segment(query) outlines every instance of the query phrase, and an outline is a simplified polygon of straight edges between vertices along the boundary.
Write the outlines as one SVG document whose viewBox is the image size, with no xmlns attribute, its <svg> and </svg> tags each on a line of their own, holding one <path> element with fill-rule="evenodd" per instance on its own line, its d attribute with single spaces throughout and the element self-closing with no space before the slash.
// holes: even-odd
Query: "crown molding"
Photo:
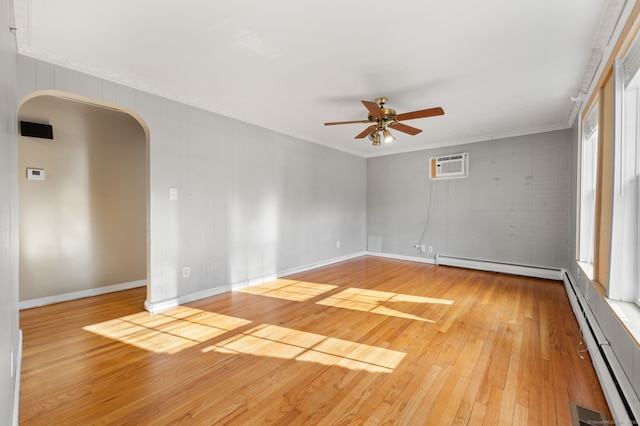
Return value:
<svg viewBox="0 0 640 426">
<path fill-rule="evenodd" d="M 375 153 L 370 155 L 366 155 L 365 158 L 369 158 L 411 152 L 428 150 L 445 147 L 450 147 L 502 139 L 525 136 L 563 130 L 570 128 L 566 123 L 557 123 L 552 125 L 543 126 L 522 130 L 474 137 L 445 141 L 435 142 L 427 146 L 399 149 L 392 152 L 386 152 L 379 154 Z"/>
<path fill-rule="evenodd" d="M 630 16 L 636 1 L 637 0 L 610 0 L 598 31 L 597 36 L 591 51 L 591 55 L 587 64 L 579 91 L 575 99 L 567 120 L 568 127 L 572 127 L 593 92 L 598 81 L 603 72 L 608 58 L 613 54 L 613 50 Z"/>
</svg>

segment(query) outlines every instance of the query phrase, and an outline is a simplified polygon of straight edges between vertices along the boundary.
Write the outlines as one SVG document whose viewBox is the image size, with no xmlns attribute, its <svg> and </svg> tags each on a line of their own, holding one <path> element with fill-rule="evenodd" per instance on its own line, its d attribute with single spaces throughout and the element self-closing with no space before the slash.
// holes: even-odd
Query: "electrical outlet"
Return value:
<svg viewBox="0 0 640 426">
<path fill-rule="evenodd" d="M 183 266 L 183 278 L 187 278 L 190 277 L 190 268 L 189 266 L 185 266 L 184 268 Z"/>
<path fill-rule="evenodd" d="M 423 253 L 425 252 L 425 245 L 420 245 L 420 252 Z"/>
<path fill-rule="evenodd" d="M 433 254 L 434 250 L 433 251 L 433 246 L 429 246 L 428 248 L 428 252 L 429 254 Z"/>
<path fill-rule="evenodd" d="M 336 243 L 336 247 L 339 248 L 340 248 L 341 242 L 338 240 Z"/>
</svg>

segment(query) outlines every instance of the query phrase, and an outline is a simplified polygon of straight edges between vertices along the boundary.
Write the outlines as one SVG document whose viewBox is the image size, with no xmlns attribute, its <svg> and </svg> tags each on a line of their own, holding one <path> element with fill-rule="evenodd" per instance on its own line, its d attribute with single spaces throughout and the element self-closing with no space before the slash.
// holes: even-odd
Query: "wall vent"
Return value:
<svg viewBox="0 0 640 426">
<path fill-rule="evenodd" d="M 469 153 L 460 153 L 458 154 L 453 154 L 430 158 L 430 179 L 433 180 L 447 179 L 464 178 L 468 177 L 468 161 Z"/>
</svg>

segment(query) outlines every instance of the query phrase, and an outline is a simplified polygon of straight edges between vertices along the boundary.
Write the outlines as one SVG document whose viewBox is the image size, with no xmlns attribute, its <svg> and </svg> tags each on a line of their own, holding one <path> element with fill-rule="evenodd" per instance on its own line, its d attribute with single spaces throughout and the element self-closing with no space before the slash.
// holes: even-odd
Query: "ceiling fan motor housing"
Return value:
<svg viewBox="0 0 640 426">
<path fill-rule="evenodd" d="M 372 140 L 373 145 L 380 145 L 380 139 L 384 137 L 384 141 L 388 143 L 396 139 L 388 129 L 391 128 L 412 135 L 416 135 L 422 132 L 420 129 L 401 123 L 401 121 L 443 115 L 444 111 L 441 107 L 437 107 L 405 113 L 397 115 L 396 111 L 390 108 L 383 107 L 387 101 L 387 97 L 378 97 L 375 102 L 361 100 L 362 104 L 366 107 L 369 112 L 367 116 L 367 120 L 362 120 L 335 122 L 327 122 L 324 126 L 331 125 L 361 123 L 371 124 L 367 128 L 356 136 L 355 139 L 359 139 L 367 137 Z"/>
<path fill-rule="evenodd" d="M 379 117 L 372 114 L 368 114 L 368 120 L 372 122 L 385 123 L 394 119 L 396 115 L 396 111 L 390 108 L 381 108 L 383 112 L 383 116 Z"/>
</svg>

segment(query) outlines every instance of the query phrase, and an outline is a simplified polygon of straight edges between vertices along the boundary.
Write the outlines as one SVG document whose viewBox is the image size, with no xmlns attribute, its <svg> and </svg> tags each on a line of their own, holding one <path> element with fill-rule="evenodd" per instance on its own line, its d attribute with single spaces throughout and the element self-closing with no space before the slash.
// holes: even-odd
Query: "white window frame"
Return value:
<svg viewBox="0 0 640 426">
<path fill-rule="evenodd" d="M 638 266 L 640 259 L 640 217 L 639 213 L 640 193 L 638 181 L 640 146 L 640 74 L 637 60 L 629 61 L 629 57 L 616 59 L 614 66 L 614 145 L 612 200 L 613 204 L 612 212 L 609 281 L 607 297 L 612 300 L 640 303 L 640 280 Z"/>
<path fill-rule="evenodd" d="M 580 195 L 578 260 L 589 277 L 593 279 L 593 268 L 595 248 L 596 193 L 597 189 L 596 180 L 597 176 L 598 144 L 598 106 L 596 103 L 592 108 L 582 124 L 582 129 L 580 175 Z"/>
</svg>

